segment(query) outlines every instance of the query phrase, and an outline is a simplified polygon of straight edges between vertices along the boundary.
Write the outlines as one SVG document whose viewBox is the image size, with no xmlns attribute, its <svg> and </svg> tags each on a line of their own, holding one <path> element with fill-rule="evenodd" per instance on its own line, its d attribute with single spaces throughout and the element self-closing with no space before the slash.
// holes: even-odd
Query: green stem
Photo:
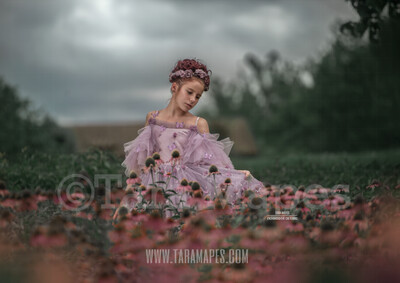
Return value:
<svg viewBox="0 0 400 283">
<path fill-rule="evenodd" d="M 180 205 L 181 205 L 183 196 L 183 192 L 180 197 L 180 200 L 178 204 L 178 210 Z M 183 209 L 183 203 L 182 205 L 182 211 Z"/>
<path fill-rule="evenodd" d="M 168 176 L 168 178 L 166 184 L 165 190 L 167 190 L 171 177 L 172 176 Z M 175 166 L 175 162 L 172 166 L 171 175 L 173 174 Z"/>
<path fill-rule="evenodd" d="M 217 192 L 217 187 L 216 183 L 215 174 L 213 174 L 213 178 L 214 188 L 214 200 L 216 198 Z"/>
<path fill-rule="evenodd" d="M 150 170 L 152 182 L 152 185 L 156 185 L 154 181 L 153 167 L 151 165 Z"/>
</svg>

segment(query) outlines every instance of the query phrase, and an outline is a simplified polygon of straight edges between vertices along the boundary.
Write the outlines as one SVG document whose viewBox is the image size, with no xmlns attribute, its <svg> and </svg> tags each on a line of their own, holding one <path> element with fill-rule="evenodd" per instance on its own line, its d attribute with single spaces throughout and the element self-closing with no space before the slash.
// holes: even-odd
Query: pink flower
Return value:
<svg viewBox="0 0 400 283">
<path fill-rule="evenodd" d="M 179 186 L 175 189 L 176 191 L 177 192 L 182 194 L 183 193 L 187 192 L 191 192 L 191 186 L 189 185 L 185 186 L 181 185 Z"/>
<path fill-rule="evenodd" d="M 194 73 L 196 75 L 202 79 L 206 77 L 207 75 L 204 71 L 200 69 L 196 69 Z"/>
<path fill-rule="evenodd" d="M 309 190 L 308 193 L 309 194 L 326 194 L 330 192 L 330 189 L 329 188 L 325 188 L 317 187 L 319 188 Z"/>
<path fill-rule="evenodd" d="M 141 182 L 141 180 L 138 176 L 137 178 L 128 178 L 126 181 L 127 184 L 132 184 L 132 185 L 137 183 L 140 184 Z"/>
<path fill-rule="evenodd" d="M 191 70 L 186 70 L 185 73 L 185 77 L 188 78 L 192 77 L 193 75 L 193 71 Z"/>
<path fill-rule="evenodd" d="M 374 188 L 382 186 L 382 185 L 379 181 L 375 180 L 374 181 L 373 179 L 372 184 L 369 185 L 365 188 L 370 189 L 374 189 Z"/>
<path fill-rule="evenodd" d="M 175 72 L 170 75 L 170 81 L 174 76 L 177 77 L 184 77 L 185 73 L 183 70 L 179 70 Z"/>
</svg>

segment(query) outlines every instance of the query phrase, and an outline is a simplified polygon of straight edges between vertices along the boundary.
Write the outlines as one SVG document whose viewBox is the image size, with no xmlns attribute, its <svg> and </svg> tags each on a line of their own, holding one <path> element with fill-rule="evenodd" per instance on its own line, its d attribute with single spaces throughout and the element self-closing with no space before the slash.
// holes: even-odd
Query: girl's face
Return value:
<svg viewBox="0 0 400 283">
<path fill-rule="evenodd" d="M 182 109 L 185 113 L 186 112 L 193 108 L 198 102 L 201 97 L 204 90 L 204 84 L 198 79 L 191 79 L 183 81 L 180 87 L 177 83 L 173 83 L 172 88 L 178 107 Z"/>
</svg>

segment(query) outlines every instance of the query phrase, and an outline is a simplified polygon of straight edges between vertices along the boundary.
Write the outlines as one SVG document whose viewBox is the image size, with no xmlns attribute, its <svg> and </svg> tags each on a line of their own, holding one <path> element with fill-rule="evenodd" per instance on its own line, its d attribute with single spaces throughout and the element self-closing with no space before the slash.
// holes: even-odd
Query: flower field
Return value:
<svg viewBox="0 0 400 283">
<path fill-rule="evenodd" d="M 215 200 L 203 195 L 196 182 L 182 180 L 180 187 L 173 190 L 162 183 L 146 187 L 140 185 L 140 179 L 134 174 L 121 185 L 112 182 L 110 191 L 102 182 L 91 191 L 85 178 L 90 182 L 95 172 L 107 173 L 118 172 L 118 161 L 103 152 L 93 152 L 87 155 L 67 157 L 36 156 L 19 165 L 19 172 L 3 158 L 1 165 L 0 202 L 0 282 L 225 282 L 393 282 L 400 280 L 400 272 L 396 268 L 400 258 L 400 212 L 398 179 L 385 175 L 389 171 L 380 172 L 384 178 L 371 180 L 366 184 L 360 183 L 359 188 L 344 185 L 327 187 L 302 185 L 293 180 L 294 186 L 274 185 L 267 181 L 260 192 L 245 191 L 240 199 L 232 205 L 226 201 L 225 194 L 229 187 L 229 180 L 216 185 L 218 194 Z M 55 190 L 64 175 L 78 173 L 87 177 L 74 179 L 80 190 Z M 115 214 L 119 203 L 127 200 L 136 203 L 131 211 L 121 206 Z M 174 207 L 169 200 L 177 196 L 188 201 Z M 149 168 L 156 173 L 155 163 L 149 162 Z M 46 164 L 54 170 L 36 169 Z M 201 263 L 195 251 L 203 251 Z M 218 172 L 218 168 L 210 168 L 210 174 Z M 28 187 L 29 181 L 38 185 Z M 399 170 L 394 163 L 393 170 Z M 16 182 L 20 173 L 20 183 Z"/>
</svg>

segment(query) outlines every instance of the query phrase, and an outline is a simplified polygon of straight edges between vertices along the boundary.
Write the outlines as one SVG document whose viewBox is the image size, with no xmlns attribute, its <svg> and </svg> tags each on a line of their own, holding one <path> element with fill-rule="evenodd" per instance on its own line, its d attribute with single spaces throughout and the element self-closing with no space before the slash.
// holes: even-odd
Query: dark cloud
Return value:
<svg viewBox="0 0 400 283">
<path fill-rule="evenodd" d="M 2 0 L 0 3 L 0 7 L 3 23 L 4 21 L 13 23 L 15 28 L 23 28 L 34 29 L 40 27 L 47 27 L 51 24 L 56 22 L 64 15 L 72 11 L 76 6 L 79 1 L 75 0 L 63 1 L 65 0 L 31 0 L 33 1 L 25 0 Z"/>
<path fill-rule="evenodd" d="M 343 0 L 322 1 L 312 0 L 290 1 L 232 1 L 124 0 L 119 1 L 101 0 L 92 1 L 36 0 L 1 0 L 0 5 L 0 75 L 12 84 L 17 85 L 22 95 L 27 96 L 62 123 L 75 123 L 132 120 L 143 118 L 148 111 L 164 107 L 169 95 L 168 75 L 176 60 L 187 57 L 201 58 L 213 70 L 213 74 L 226 79 L 234 77 L 245 53 L 250 52 L 262 56 L 272 49 L 277 49 L 287 58 L 298 60 L 315 54 L 329 38 L 329 28 L 336 17 L 349 18 L 355 15 Z"/>
</svg>

